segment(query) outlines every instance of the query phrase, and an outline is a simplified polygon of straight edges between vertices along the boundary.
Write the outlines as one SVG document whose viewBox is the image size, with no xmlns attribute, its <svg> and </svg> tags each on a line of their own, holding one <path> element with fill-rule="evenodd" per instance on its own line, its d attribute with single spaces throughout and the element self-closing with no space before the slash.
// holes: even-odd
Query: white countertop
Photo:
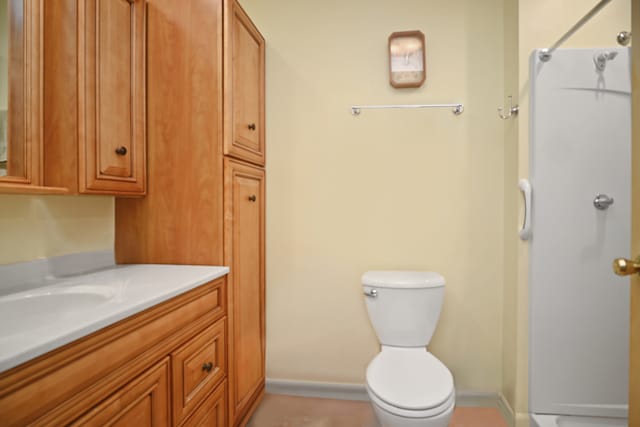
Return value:
<svg viewBox="0 0 640 427">
<path fill-rule="evenodd" d="M 172 265 L 122 265 L 91 273 L 47 281 L 46 286 L 7 295 L 0 297 L 0 372 L 4 371 L 73 341 L 212 280 L 227 275 L 229 267 Z"/>
</svg>

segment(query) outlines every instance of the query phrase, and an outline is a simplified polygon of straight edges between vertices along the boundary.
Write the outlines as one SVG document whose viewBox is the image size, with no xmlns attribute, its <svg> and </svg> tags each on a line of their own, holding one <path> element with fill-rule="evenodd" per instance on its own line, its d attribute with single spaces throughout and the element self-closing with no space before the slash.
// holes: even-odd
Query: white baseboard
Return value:
<svg viewBox="0 0 640 427">
<path fill-rule="evenodd" d="M 294 380 L 270 379 L 266 378 L 266 393 L 290 395 L 294 396 L 322 398 L 344 400 L 351 400 L 368 401 L 369 399 L 364 384 L 343 383 L 332 383 Z"/>
<path fill-rule="evenodd" d="M 345 383 L 334 383 L 292 380 L 274 379 L 266 378 L 266 392 L 275 394 L 344 400 L 352 400 L 369 401 L 365 384 Z M 502 395 L 494 392 L 488 392 L 466 391 L 462 390 L 456 392 L 456 406 L 489 407 L 501 408 Z"/>
<path fill-rule="evenodd" d="M 469 407 L 483 407 L 496 408 L 498 407 L 500 395 L 495 392 L 467 391 L 465 390 L 456 390 L 456 406 Z"/>
<path fill-rule="evenodd" d="M 509 427 L 515 427 L 516 423 L 515 414 L 509 403 L 504 396 L 505 395 L 499 394 L 498 407 L 502 416 L 507 423 Z"/>
</svg>

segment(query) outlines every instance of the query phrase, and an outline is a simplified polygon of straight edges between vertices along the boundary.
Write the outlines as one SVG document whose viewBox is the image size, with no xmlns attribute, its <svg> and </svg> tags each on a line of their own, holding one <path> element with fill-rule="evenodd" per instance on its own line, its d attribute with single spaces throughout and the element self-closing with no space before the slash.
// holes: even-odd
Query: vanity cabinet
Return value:
<svg viewBox="0 0 640 427">
<path fill-rule="evenodd" d="M 0 374 L 0 422 L 1 426 L 50 425 L 99 426 L 110 425 L 161 426 L 198 425 L 198 421 L 207 419 L 226 420 L 225 394 L 227 369 L 226 362 L 226 280 L 221 278 L 198 287 L 190 291 Z"/>
<path fill-rule="evenodd" d="M 229 373 L 230 383 L 229 412 L 236 425 L 240 424 L 264 390 L 265 376 L 265 225 L 265 192 L 264 183 L 265 173 L 263 169 L 227 158 L 225 158 L 225 258 L 224 263 L 230 267 L 229 279 L 229 303 L 230 311 L 229 334 L 230 338 L 229 347 L 230 354 Z"/>
<path fill-rule="evenodd" d="M 225 51 L 225 105 L 224 154 L 239 159 L 264 166 L 265 162 L 265 113 L 264 109 L 265 85 L 265 40 L 243 9 L 235 2 L 231 2 L 225 13 L 225 21 L 228 36 L 226 40 Z"/>
</svg>

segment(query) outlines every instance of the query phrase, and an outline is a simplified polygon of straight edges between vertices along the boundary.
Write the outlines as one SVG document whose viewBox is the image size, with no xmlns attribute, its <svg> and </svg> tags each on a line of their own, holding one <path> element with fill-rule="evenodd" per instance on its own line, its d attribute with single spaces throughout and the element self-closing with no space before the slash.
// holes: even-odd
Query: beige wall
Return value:
<svg viewBox="0 0 640 427">
<path fill-rule="evenodd" d="M 363 383 L 366 366 L 379 348 L 368 319 L 360 283 L 360 275 L 369 269 L 409 269 L 432 270 L 442 273 L 447 281 L 445 306 L 430 349 L 452 369 L 459 390 L 500 391 L 501 385 L 503 238 L 503 129 L 495 108 L 503 103 L 503 34 L 502 1 L 437 1 L 405 0 L 396 2 L 245 0 L 241 1 L 267 39 L 267 376 L 271 378 Z M 413 29 L 424 31 L 427 41 L 427 82 L 421 89 L 397 90 L 388 85 L 386 41 L 390 32 Z M 404 110 L 366 111 L 358 118 L 350 116 L 350 104 L 443 103 L 464 102 L 466 112 L 457 118 L 448 110 Z"/>
<path fill-rule="evenodd" d="M 8 4 L 8 0 L 0 0 L 0 110 L 7 110 L 8 96 L 8 59 L 9 54 L 8 50 L 9 40 L 9 27 Z"/>
<path fill-rule="evenodd" d="M 38 258 L 90 251 L 113 249 L 114 235 L 114 197 L 94 196 L 46 196 L 0 195 L 0 264 L 26 261 Z"/>
<path fill-rule="evenodd" d="M 517 310 L 515 302 L 516 298 L 517 266 L 518 224 L 516 212 L 518 200 L 517 182 L 518 172 L 518 124 L 523 114 L 519 115 L 504 122 L 504 209 L 504 233 L 503 323 L 502 372 L 502 392 L 511 406 L 515 401 L 516 370 L 517 366 L 516 349 L 517 325 L 515 321 Z M 518 103 L 518 0 L 505 0 L 504 5 L 505 33 L 504 53 L 505 61 L 504 81 L 505 95 L 513 95 L 514 103 Z"/>
<path fill-rule="evenodd" d="M 523 216 L 523 206 L 517 188 L 517 178 L 528 177 L 529 87 L 529 58 L 533 49 L 549 47 L 584 15 L 595 3 L 582 0 L 505 0 L 507 9 L 517 9 L 516 13 L 505 14 L 505 28 L 512 28 L 516 18 L 518 30 L 517 67 L 513 66 L 506 71 L 506 80 L 510 80 L 517 73 L 517 90 L 519 94 L 520 113 L 516 129 L 517 137 L 513 136 L 514 129 L 505 127 L 505 279 L 503 320 L 504 324 L 503 371 L 503 388 L 505 397 L 516 413 L 518 426 L 527 425 L 528 377 L 527 363 L 528 351 L 528 245 L 513 238 L 512 219 L 517 217 L 519 222 Z M 562 47 L 601 47 L 616 46 L 615 35 L 622 30 L 630 30 L 630 0 L 612 2 L 565 43 Z M 517 149 L 511 147 L 515 142 Z M 510 57 L 505 63 L 512 62 Z M 517 163 L 517 172 L 513 169 Z"/>
</svg>

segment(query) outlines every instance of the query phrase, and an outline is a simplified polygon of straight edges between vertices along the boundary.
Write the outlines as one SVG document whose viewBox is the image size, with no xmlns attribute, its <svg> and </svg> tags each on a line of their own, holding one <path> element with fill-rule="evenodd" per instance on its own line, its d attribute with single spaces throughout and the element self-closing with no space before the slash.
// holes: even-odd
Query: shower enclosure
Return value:
<svg viewBox="0 0 640 427">
<path fill-rule="evenodd" d="M 628 382 L 629 296 L 628 280 L 613 275 L 611 265 L 613 258 L 630 252 L 631 136 L 631 69 L 629 48 L 603 49 L 557 49 L 550 60 L 544 60 L 539 51 L 532 53 L 530 64 L 531 95 L 530 176 L 532 191 L 529 287 L 530 293 L 529 408 L 534 426 L 577 425 L 626 425 Z"/>
</svg>

